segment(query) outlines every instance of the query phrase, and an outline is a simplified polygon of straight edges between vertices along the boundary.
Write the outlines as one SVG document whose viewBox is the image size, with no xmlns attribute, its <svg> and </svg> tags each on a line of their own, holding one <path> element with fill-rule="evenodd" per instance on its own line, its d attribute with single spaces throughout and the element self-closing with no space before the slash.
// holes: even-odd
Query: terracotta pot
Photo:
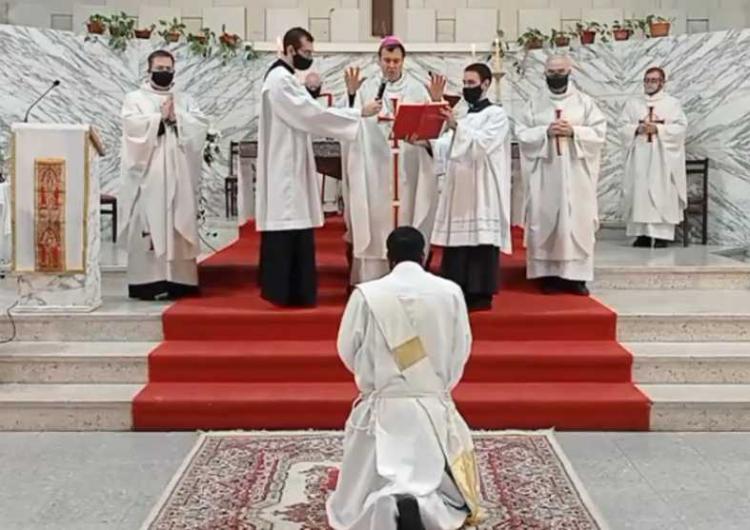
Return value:
<svg viewBox="0 0 750 530">
<path fill-rule="evenodd" d="M 100 34 L 98 35 L 104 34 L 105 30 L 105 26 L 103 22 L 99 21 L 88 21 L 87 24 L 87 29 L 88 33 L 95 34 Z"/>
<path fill-rule="evenodd" d="M 671 26 L 671 22 L 651 22 L 650 25 L 650 37 L 664 37 L 669 35 Z"/>
<path fill-rule="evenodd" d="M 165 40 L 168 42 L 173 42 L 171 43 L 177 42 L 180 40 L 181 34 L 178 32 L 170 32 L 165 36 Z"/>
<path fill-rule="evenodd" d="M 619 41 L 625 41 L 629 39 L 631 35 L 631 30 L 622 28 L 623 29 L 617 29 L 612 31 L 614 39 L 614 40 Z"/>
<path fill-rule="evenodd" d="M 236 45 L 240 39 L 238 35 L 234 34 L 223 33 L 220 37 L 220 41 L 225 44 L 234 45 Z"/>
<path fill-rule="evenodd" d="M 535 38 L 527 41 L 525 46 L 527 50 L 539 49 L 543 48 L 543 41 L 540 39 Z"/>
<path fill-rule="evenodd" d="M 585 45 L 594 44 L 596 36 L 596 31 L 592 31 L 584 30 L 586 31 L 581 31 L 579 35 L 580 37 L 581 44 Z"/>
<path fill-rule="evenodd" d="M 193 37 L 195 41 L 199 42 L 201 44 L 206 44 L 207 42 L 207 37 L 204 35 L 194 35 Z"/>
<path fill-rule="evenodd" d="M 150 29 L 138 29 L 134 30 L 135 37 L 139 39 L 150 39 L 152 34 L 152 30 Z"/>
<path fill-rule="evenodd" d="M 570 38 L 565 36 L 557 36 L 554 41 L 556 47 L 566 47 L 570 45 Z"/>
</svg>

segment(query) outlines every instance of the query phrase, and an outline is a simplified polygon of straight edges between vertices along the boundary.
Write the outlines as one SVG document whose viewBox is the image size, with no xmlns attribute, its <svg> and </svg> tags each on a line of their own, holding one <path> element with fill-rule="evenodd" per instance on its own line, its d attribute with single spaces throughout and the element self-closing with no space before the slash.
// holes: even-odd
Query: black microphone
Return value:
<svg viewBox="0 0 750 530">
<path fill-rule="evenodd" d="M 377 93 L 376 100 L 382 100 L 384 93 L 386 88 L 387 82 L 386 80 L 383 80 L 380 85 Z"/>
<path fill-rule="evenodd" d="M 61 84 L 60 80 L 55 80 L 49 88 L 38 98 L 34 101 L 28 109 L 25 114 L 24 123 L 28 123 L 28 120 L 31 110 L 43 99 L 55 88 Z"/>
</svg>

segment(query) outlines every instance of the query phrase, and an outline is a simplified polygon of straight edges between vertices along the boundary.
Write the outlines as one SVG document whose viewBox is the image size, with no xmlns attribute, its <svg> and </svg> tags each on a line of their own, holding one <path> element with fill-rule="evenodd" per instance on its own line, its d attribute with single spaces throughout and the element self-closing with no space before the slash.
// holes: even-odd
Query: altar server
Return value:
<svg viewBox="0 0 750 530">
<path fill-rule="evenodd" d="M 123 131 L 121 162 L 121 189 L 118 197 L 119 217 L 123 220 L 119 232 L 127 237 L 128 259 L 127 273 L 130 297 L 147 300 L 178 297 L 198 292 L 197 257 L 200 251 L 197 221 L 197 192 L 202 166 L 202 155 L 208 129 L 207 119 L 190 96 L 174 89 L 175 60 L 168 51 L 157 50 L 148 57 L 148 81 L 138 90 L 126 95 L 122 109 Z"/>
<path fill-rule="evenodd" d="M 591 98 L 577 89 L 570 81 L 572 63 L 568 56 L 551 56 L 546 63 L 546 87 L 532 97 L 517 124 L 516 132 L 519 141 L 527 201 L 525 232 L 527 240 L 527 278 L 541 278 L 544 293 L 567 292 L 582 295 L 590 294 L 585 282 L 593 280 L 595 234 L 598 228 L 597 182 L 600 169 L 600 153 L 605 141 L 606 118 Z"/>
<path fill-rule="evenodd" d="M 499 252 L 511 253 L 510 208 L 511 162 L 509 124 L 508 116 L 502 107 L 494 105 L 486 98 L 492 79 L 491 71 L 485 64 L 476 63 L 465 68 L 463 82 L 463 97 L 468 106 L 468 113 L 456 121 L 451 110 L 443 111 L 449 129 L 435 144 L 436 164 L 447 167 L 443 187 L 439 200 L 435 224 L 432 234 L 432 244 L 444 247 L 440 274 L 461 286 L 469 309 L 489 309 L 498 286 Z"/>
<path fill-rule="evenodd" d="M 262 87 L 259 117 L 259 148 L 257 164 L 256 227 L 261 233 L 260 266 L 261 297 L 279 306 L 314 306 L 317 298 L 317 280 L 313 228 L 322 226 L 324 221 L 320 198 L 320 188 L 311 140 L 312 134 L 350 141 L 356 138 L 363 116 L 374 116 L 380 109 L 380 103 L 371 100 L 360 109 L 327 108 L 317 103 L 295 75 L 295 70 L 307 70 L 313 63 L 313 36 L 303 28 L 293 28 L 286 33 L 283 40 L 284 54 L 269 68 Z"/>
<path fill-rule="evenodd" d="M 394 189 L 392 143 L 389 139 L 393 121 L 372 118 L 366 121 L 356 142 L 350 143 L 344 153 L 343 166 L 344 170 L 343 191 L 348 242 L 352 245 L 353 260 L 350 280 L 352 285 L 381 277 L 388 272 L 385 242 L 390 231 L 395 228 L 393 205 Z M 348 105 L 356 108 L 381 95 L 385 116 L 393 117 L 393 97 L 400 103 L 424 103 L 442 99 L 442 94 L 431 94 L 425 83 L 404 72 L 405 47 L 397 37 L 386 37 L 381 43 L 378 52 L 379 74 L 367 79 L 361 77 L 359 68 L 348 68 L 345 73 Z M 399 206 L 398 225 L 414 226 L 420 230 L 428 243 L 433 225 L 438 193 L 437 182 L 429 149 L 401 142 L 399 162 Z"/>
<path fill-rule="evenodd" d="M 477 467 L 470 432 L 452 401 L 451 392 L 459 381 L 469 354 L 472 340 L 467 311 L 461 291 L 453 282 L 434 276 L 423 269 L 425 241 L 419 231 L 411 227 L 400 227 L 387 238 L 387 253 L 392 272 L 383 278 L 356 286 L 346 307 L 339 331 L 338 348 L 341 359 L 354 376 L 361 394 L 346 424 L 343 460 L 336 489 L 326 504 L 329 525 L 336 530 L 456 530 L 479 520 L 480 514 Z"/>
<path fill-rule="evenodd" d="M 688 123 L 679 100 L 663 91 L 667 76 L 661 68 L 653 67 L 647 70 L 644 77 L 645 94 L 627 102 L 622 115 L 622 138 L 625 151 L 625 161 L 623 185 L 623 199 L 628 236 L 637 236 L 633 246 L 663 248 L 674 239 L 675 226 L 683 221 L 687 200 L 685 157 L 685 136 Z"/>
</svg>

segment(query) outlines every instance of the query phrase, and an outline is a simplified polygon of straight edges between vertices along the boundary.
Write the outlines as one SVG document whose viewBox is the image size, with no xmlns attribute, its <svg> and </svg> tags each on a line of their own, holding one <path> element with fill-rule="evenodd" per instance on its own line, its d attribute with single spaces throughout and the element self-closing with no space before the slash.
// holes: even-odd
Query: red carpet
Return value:
<svg viewBox="0 0 750 530">
<path fill-rule="evenodd" d="M 333 218 L 317 234 L 319 281 L 319 306 L 314 309 L 278 309 L 260 299 L 255 279 L 259 238 L 251 227 L 244 227 L 237 242 L 205 261 L 200 268 L 203 297 L 179 301 L 163 314 L 165 341 L 149 355 L 149 382 L 133 403 L 134 426 L 137 430 L 342 428 L 356 393 L 352 378 L 336 357 L 335 339 L 346 296 L 346 268 L 341 221 Z M 648 430 L 650 403 L 631 383 L 631 355 L 616 342 L 616 315 L 592 299 L 567 295 L 543 296 L 532 283 L 525 280 L 523 251 L 501 258 L 503 285 L 491 311 L 471 314 L 475 345 L 462 382 L 454 394 L 458 405 L 471 427 L 485 429 L 555 427 L 559 429 L 611 430 Z"/>
</svg>

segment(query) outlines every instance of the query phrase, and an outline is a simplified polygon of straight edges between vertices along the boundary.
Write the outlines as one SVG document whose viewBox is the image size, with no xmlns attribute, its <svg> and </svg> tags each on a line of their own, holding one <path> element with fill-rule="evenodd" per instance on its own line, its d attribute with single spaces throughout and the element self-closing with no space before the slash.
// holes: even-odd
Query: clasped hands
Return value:
<svg viewBox="0 0 750 530">
<path fill-rule="evenodd" d="M 563 119 L 558 119 L 551 123 L 548 129 L 548 137 L 572 137 L 574 134 L 574 130 L 572 125 L 567 121 Z"/>
<path fill-rule="evenodd" d="M 176 118 L 174 104 L 174 100 L 172 96 L 171 96 L 161 103 L 161 112 L 162 120 L 168 123 L 176 123 Z"/>
<path fill-rule="evenodd" d="M 658 128 L 656 124 L 652 122 L 648 121 L 643 121 L 645 122 L 640 123 L 635 134 L 640 135 L 653 135 L 658 134 Z"/>
</svg>

